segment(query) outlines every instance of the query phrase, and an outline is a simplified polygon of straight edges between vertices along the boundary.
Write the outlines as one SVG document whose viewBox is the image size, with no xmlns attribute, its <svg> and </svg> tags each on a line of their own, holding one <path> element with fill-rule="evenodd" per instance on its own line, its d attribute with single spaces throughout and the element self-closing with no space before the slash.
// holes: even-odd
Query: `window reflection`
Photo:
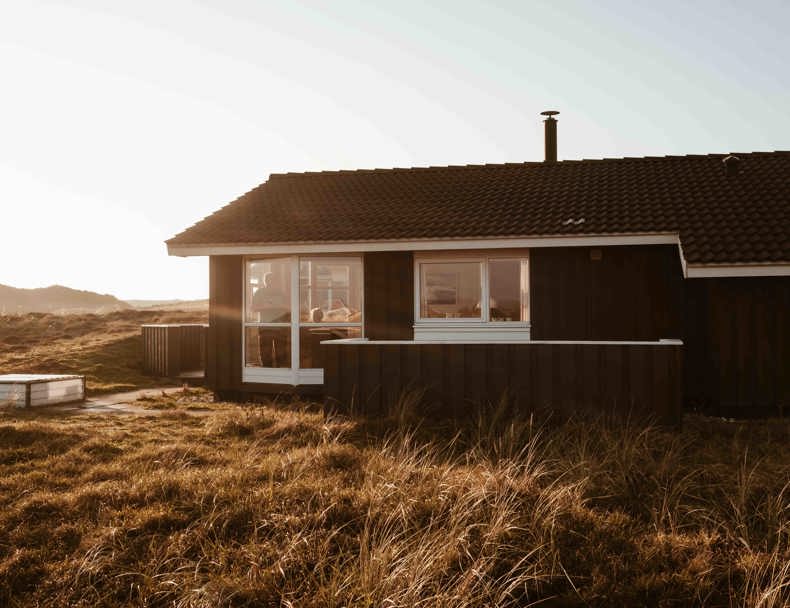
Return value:
<svg viewBox="0 0 790 608">
<path fill-rule="evenodd" d="M 291 368 L 291 331 L 290 326 L 282 327 L 261 326 L 257 327 L 246 327 L 245 332 L 245 366 L 250 367 L 283 368 Z"/>
<path fill-rule="evenodd" d="M 362 265 L 360 260 L 338 260 L 314 258 L 300 260 L 300 321 L 308 323 L 357 323 L 361 321 L 362 277 Z"/>
<path fill-rule="evenodd" d="M 248 263 L 246 296 L 247 300 L 247 322 L 258 323 L 289 323 L 291 319 L 291 282 L 290 259 L 271 259 Z"/>
<path fill-rule="evenodd" d="M 444 263 L 425 263 L 420 265 L 421 273 L 421 293 L 420 314 L 421 318 L 481 318 L 481 264 L 477 262 L 448 262 Z"/>
<path fill-rule="evenodd" d="M 526 313 L 525 308 L 526 303 L 525 282 L 523 276 L 526 271 L 526 263 L 519 259 L 493 259 L 489 260 L 490 321 L 524 321 Z"/>
</svg>

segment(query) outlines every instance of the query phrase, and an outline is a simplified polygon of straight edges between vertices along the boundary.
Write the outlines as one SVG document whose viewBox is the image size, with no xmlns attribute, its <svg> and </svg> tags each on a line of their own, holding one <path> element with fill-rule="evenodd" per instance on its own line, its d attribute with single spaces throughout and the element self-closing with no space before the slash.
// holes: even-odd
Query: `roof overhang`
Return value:
<svg viewBox="0 0 790 608">
<path fill-rule="evenodd" d="M 587 246 L 659 245 L 664 244 L 677 245 L 684 278 L 747 277 L 790 276 L 790 262 L 707 265 L 691 264 L 686 262 L 678 233 L 654 233 L 557 235 L 515 237 L 381 240 L 267 243 L 168 244 L 168 255 L 184 257 L 230 255 L 284 255 L 373 252 L 384 251 L 427 251 Z"/>
<path fill-rule="evenodd" d="M 754 264 L 687 265 L 686 276 L 688 278 L 744 277 L 760 277 L 783 276 L 790 276 L 790 263 L 776 263 Z"/>
<path fill-rule="evenodd" d="M 677 233 L 641 233 L 632 234 L 549 235 L 547 236 L 476 238 L 420 239 L 353 241 L 298 242 L 286 243 L 244 244 L 212 244 L 190 245 L 168 244 L 168 254 L 174 256 L 253 255 L 285 255 L 315 253 L 345 253 L 387 251 L 420 251 L 553 247 L 676 244 L 679 242 Z"/>
</svg>

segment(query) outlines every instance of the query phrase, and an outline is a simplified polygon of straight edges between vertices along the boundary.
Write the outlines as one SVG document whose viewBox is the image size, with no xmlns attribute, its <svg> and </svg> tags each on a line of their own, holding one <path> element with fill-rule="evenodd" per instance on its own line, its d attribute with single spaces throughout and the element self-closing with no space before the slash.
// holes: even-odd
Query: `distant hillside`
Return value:
<svg viewBox="0 0 790 608">
<path fill-rule="evenodd" d="M 28 289 L 16 288 L 0 284 L 0 314 L 20 314 L 32 312 L 63 314 L 92 313 L 105 313 L 129 309 L 130 305 L 112 296 L 88 291 L 77 290 L 57 285 L 44 288 Z"/>
<path fill-rule="evenodd" d="M 184 300 L 176 299 L 174 300 L 126 300 L 125 302 L 134 308 L 140 310 L 170 310 L 199 311 L 208 310 L 208 299 L 194 300 Z"/>
</svg>

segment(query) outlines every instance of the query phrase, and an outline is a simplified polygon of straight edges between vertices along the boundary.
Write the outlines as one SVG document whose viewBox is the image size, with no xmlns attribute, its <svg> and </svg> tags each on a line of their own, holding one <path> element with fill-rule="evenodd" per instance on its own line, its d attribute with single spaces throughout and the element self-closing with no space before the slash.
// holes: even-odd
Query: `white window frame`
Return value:
<svg viewBox="0 0 790 608">
<path fill-rule="evenodd" d="M 529 282 L 529 250 L 494 250 L 474 253 L 469 251 L 437 253 L 415 253 L 414 258 L 414 341 L 447 341 L 514 342 L 530 340 L 530 320 L 531 308 L 529 300 L 531 292 Z M 435 263 L 451 263 L 454 262 L 480 263 L 481 268 L 481 318 L 421 318 L 421 290 L 422 276 L 421 265 Z M 527 297 L 526 306 L 522 302 L 522 314 L 526 308 L 527 317 L 526 321 L 490 321 L 489 261 L 494 260 L 521 260 L 521 279 L 526 283 Z"/>
<path fill-rule="evenodd" d="M 243 260 L 244 268 L 242 290 L 243 309 L 242 314 L 242 338 L 241 342 L 242 358 L 242 382 L 294 385 L 319 385 L 324 383 L 323 368 L 300 368 L 300 327 L 360 327 L 360 336 L 364 336 L 364 260 L 362 255 L 326 255 L 310 254 L 298 256 L 245 256 Z M 362 270 L 360 274 L 360 320 L 356 322 L 302 322 L 300 316 L 300 267 L 302 259 L 328 259 L 339 263 L 348 262 L 359 262 Z M 291 274 L 291 323 L 273 323 L 249 322 L 247 314 L 247 295 L 249 266 L 251 262 L 271 260 L 271 259 L 288 260 Z M 246 366 L 246 336 L 248 327 L 289 327 L 291 331 L 291 368 L 271 368 Z"/>
</svg>

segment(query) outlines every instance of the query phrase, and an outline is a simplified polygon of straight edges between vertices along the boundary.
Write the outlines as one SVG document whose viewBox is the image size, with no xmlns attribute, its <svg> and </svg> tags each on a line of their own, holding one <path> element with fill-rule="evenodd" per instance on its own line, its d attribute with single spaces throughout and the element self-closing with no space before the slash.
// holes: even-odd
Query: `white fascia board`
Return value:
<svg viewBox="0 0 790 608">
<path fill-rule="evenodd" d="M 728 277 L 759 277 L 782 276 L 790 276 L 790 263 L 779 263 L 775 264 L 753 264 L 731 265 L 688 265 L 686 274 L 687 278 L 705 278 Z"/>
<path fill-rule="evenodd" d="M 639 234 L 602 234 L 554 236 L 542 236 L 507 238 L 443 239 L 332 242 L 310 243 L 251 244 L 232 245 L 226 244 L 204 245 L 168 245 L 168 255 L 182 257 L 220 255 L 269 255 L 323 253 L 338 253 L 388 251 L 428 251 L 552 247 L 636 245 L 679 244 L 678 233 L 641 233 Z"/>
<path fill-rule="evenodd" d="M 688 267 L 683 250 L 682 244 L 679 237 L 677 243 L 678 248 L 678 252 L 680 260 L 683 278 L 688 278 Z"/>
<path fill-rule="evenodd" d="M 595 341 L 573 340 L 499 340 L 494 339 L 482 343 L 493 344 L 518 344 L 541 345 L 602 345 L 625 346 L 684 346 L 683 340 L 678 339 L 661 339 L 657 341 Z M 482 341 L 461 339 L 453 340 L 448 339 L 436 340 L 373 340 L 353 338 L 325 340 L 320 344 L 329 345 L 414 345 L 439 344 L 451 344 L 455 345 L 468 344 L 480 344 Z"/>
</svg>

